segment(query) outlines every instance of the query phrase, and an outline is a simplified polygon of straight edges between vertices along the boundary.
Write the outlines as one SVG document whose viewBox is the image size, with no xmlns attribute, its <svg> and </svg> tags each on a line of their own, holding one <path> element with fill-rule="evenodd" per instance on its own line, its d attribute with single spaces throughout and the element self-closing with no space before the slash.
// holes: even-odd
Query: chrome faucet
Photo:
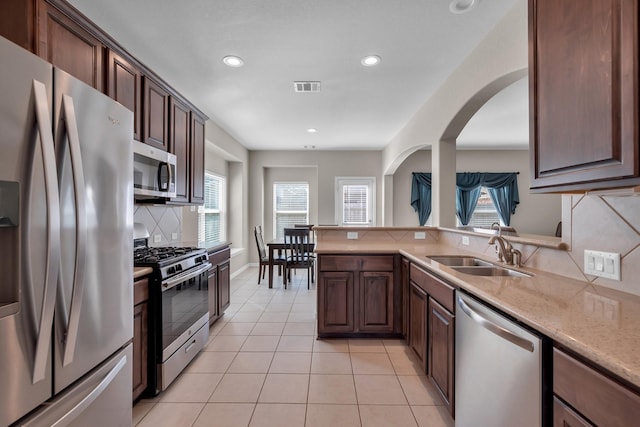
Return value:
<svg viewBox="0 0 640 427">
<path fill-rule="evenodd" d="M 498 260 L 517 267 L 520 267 L 521 261 L 521 252 L 518 250 L 513 248 L 510 242 L 500 235 L 495 235 L 490 237 L 488 244 L 496 244 L 496 250 L 498 254 Z"/>
</svg>

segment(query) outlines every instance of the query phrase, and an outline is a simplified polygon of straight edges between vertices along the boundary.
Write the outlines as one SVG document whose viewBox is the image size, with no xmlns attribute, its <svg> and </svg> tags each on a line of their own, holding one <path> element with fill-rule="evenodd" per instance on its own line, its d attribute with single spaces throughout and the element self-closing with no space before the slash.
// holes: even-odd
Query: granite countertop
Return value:
<svg viewBox="0 0 640 427">
<path fill-rule="evenodd" d="M 427 255 L 469 255 L 492 262 L 497 261 L 476 254 L 440 244 L 405 244 L 393 242 L 358 242 L 331 241 L 318 242 L 316 253 L 400 253 L 415 263 L 458 286 L 542 333 L 563 346 L 590 360 L 625 380 L 640 388 L 640 304 L 640 297 L 546 272 L 525 267 L 518 269 L 535 275 L 532 277 L 492 277 L 474 276 L 458 272 L 448 267 L 428 259 Z"/>
</svg>

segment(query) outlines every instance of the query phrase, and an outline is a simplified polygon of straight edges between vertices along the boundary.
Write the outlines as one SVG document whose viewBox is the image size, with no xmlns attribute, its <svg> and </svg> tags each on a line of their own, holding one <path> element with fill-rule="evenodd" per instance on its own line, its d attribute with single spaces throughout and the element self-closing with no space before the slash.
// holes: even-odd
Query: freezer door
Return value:
<svg viewBox="0 0 640 427">
<path fill-rule="evenodd" d="M 114 101 L 59 69 L 54 69 L 54 119 L 56 154 L 60 191 L 61 217 L 61 273 L 59 277 L 55 320 L 54 377 L 54 393 L 60 392 L 124 346 L 133 338 L 133 154 L 132 149 L 133 113 Z"/>
<path fill-rule="evenodd" d="M 77 383 L 64 392 L 58 395 L 44 407 L 20 422 L 15 427 L 41 427 L 45 426 L 66 427 L 130 427 L 132 423 L 132 411 L 131 396 L 121 391 L 131 387 L 133 345 L 130 344 Z"/>
<path fill-rule="evenodd" d="M 51 332 L 59 251 L 56 247 L 59 236 L 59 208 L 47 206 L 47 200 L 57 204 L 57 195 L 53 141 L 51 130 L 51 96 L 52 70 L 50 65 L 16 45 L 0 37 L 0 159 L 0 197 L 2 206 L 0 216 L 7 219 L 0 221 L 0 425 L 5 426 L 23 416 L 51 396 Z"/>
</svg>

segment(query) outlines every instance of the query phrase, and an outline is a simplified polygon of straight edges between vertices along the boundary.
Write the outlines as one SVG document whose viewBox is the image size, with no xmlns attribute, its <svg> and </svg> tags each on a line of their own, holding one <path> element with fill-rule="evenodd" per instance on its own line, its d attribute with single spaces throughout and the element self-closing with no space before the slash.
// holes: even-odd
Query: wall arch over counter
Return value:
<svg viewBox="0 0 640 427">
<path fill-rule="evenodd" d="M 392 175 L 408 156 L 420 149 L 440 141 L 453 142 L 476 111 L 494 95 L 511 84 L 527 75 L 528 69 L 528 41 L 527 4 L 526 0 L 519 0 L 498 24 L 478 45 L 473 51 L 436 92 L 420 109 L 385 148 L 382 157 L 383 175 Z"/>
</svg>

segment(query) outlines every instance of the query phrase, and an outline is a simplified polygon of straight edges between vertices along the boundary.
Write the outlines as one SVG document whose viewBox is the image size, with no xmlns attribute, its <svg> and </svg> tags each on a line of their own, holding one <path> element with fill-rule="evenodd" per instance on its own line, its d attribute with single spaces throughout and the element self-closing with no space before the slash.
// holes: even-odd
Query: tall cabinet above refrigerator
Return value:
<svg viewBox="0 0 640 427">
<path fill-rule="evenodd" d="M 131 426 L 131 378 L 133 298 L 132 231 L 133 214 L 132 153 L 133 114 L 116 102 L 0 36 L 0 297 L 0 375 L 3 385 L 0 389 L 0 426 L 14 425 Z"/>
</svg>

